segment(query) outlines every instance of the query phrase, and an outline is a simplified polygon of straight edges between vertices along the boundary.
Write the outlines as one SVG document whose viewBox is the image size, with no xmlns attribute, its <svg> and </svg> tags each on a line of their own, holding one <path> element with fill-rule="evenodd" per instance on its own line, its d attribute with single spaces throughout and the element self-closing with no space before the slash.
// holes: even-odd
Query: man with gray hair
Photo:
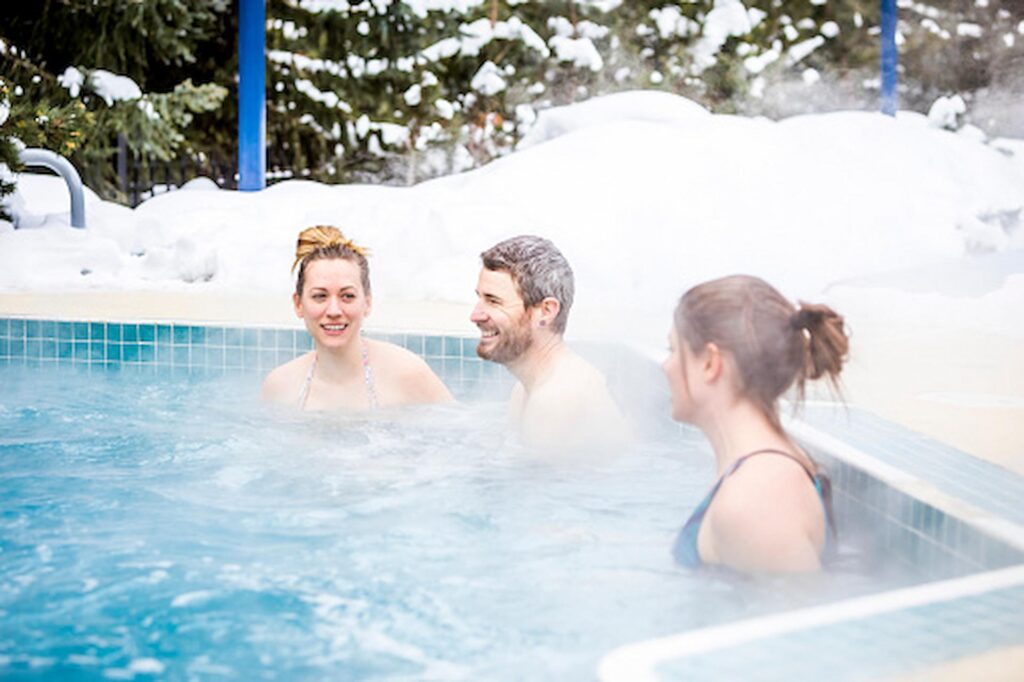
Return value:
<svg viewBox="0 0 1024 682">
<path fill-rule="evenodd" d="M 568 348 L 563 337 L 574 294 L 573 272 L 563 255 L 550 241 L 536 236 L 523 235 L 503 241 L 481 253 L 482 266 L 476 290 L 478 301 L 469 319 L 482 331 L 476 353 L 482 358 L 502 364 L 519 380 L 513 391 L 510 408 L 512 418 L 527 445 L 544 449 L 575 450 L 614 446 L 626 441 L 629 429 L 608 391 L 605 378 L 596 368 Z"/>
</svg>

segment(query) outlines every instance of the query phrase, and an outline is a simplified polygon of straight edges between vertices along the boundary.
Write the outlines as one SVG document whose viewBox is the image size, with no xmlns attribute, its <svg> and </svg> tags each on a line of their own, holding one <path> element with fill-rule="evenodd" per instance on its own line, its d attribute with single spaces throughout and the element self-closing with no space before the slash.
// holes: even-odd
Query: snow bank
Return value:
<svg viewBox="0 0 1024 682">
<path fill-rule="evenodd" d="M 923 115 L 886 116 L 851 112 L 797 117 L 779 122 L 711 114 L 692 102 L 665 93 L 637 92 L 614 95 L 542 113 L 524 149 L 478 170 L 410 187 L 330 186 L 304 181 L 283 182 L 258 193 L 186 190 L 159 195 L 133 211 L 87 196 L 88 230 L 67 228 L 68 195 L 57 178 L 23 175 L 18 187 L 23 222 L 38 227 L 16 230 L 0 222 L 0 290 L 151 289 L 261 291 L 286 296 L 291 287 L 290 269 L 296 232 L 311 224 L 331 222 L 371 250 L 375 295 L 392 299 L 472 302 L 480 251 L 508 235 L 535 233 L 551 238 L 566 254 L 576 271 L 579 307 L 606 314 L 628 328 L 631 314 L 666 314 L 684 288 L 708 278 L 741 271 L 764 276 L 792 297 L 815 298 L 835 282 L 997 252 L 1023 250 L 1024 167 L 1011 140 L 996 149 L 971 138 L 931 127 Z M 1024 298 L 1020 281 L 1011 278 L 986 306 L 1018 310 Z"/>
</svg>

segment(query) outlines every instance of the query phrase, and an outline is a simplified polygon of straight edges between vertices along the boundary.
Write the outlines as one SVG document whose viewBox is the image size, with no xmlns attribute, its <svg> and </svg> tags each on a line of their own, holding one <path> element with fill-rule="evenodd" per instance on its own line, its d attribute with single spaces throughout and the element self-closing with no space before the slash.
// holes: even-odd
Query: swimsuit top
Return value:
<svg viewBox="0 0 1024 682">
<path fill-rule="evenodd" d="M 812 473 L 801 460 L 789 453 L 772 449 L 761 449 L 748 454 L 736 460 L 718 480 L 706 496 L 697 507 L 678 534 L 673 549 L 673 556 L 678 563 L 689 568 L 698 568 L 703 563 L 699 554 L 698 535 L 704 517 L 711 502 L 725 479 L 731 475 L 749 458 L 762 454 L 773 454 L 786 457 L 796 462 L 804 469 L 814 486 L 823 506 L 826 526 L 825 545 L 822 552 L 823 558 L 833 554 L 832 537 L 835 532 L 832 516 L 831 503 L 831 488 L 829 478 L 823 473 Z"/>
<path fill-rule="evenodd" d="M 377 409 L 379 406 L 374 381 L 372 369 L 369 363 L 368 350 L 365 340 L 362 344 L 362 353 L 363 375 L 370 409 Z M 304 409 L 308 396 L 317 364 L 317 356 L 315 353 L 313 359 L 301 388 L 297 401 L 299 409 Z"/>
</svg>

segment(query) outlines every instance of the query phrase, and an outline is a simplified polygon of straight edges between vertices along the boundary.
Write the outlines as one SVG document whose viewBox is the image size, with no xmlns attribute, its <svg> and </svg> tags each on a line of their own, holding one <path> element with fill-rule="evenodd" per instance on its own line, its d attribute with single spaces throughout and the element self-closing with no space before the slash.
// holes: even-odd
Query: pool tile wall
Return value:
<svg viewBox="0 0 1024 682">
<path fill-rule="evenodd" d="M 313 347 L 305 329 L 237 327 L 192 324 L 45 320 L 0 317 L 0 365 L 64 366 L 180 374 L 264 373 Z M 823 452 L 812 453 L 826 465 L 833 480 L 837 525 L 847 534 L 859 534 L 864 553 L 860 561 L 882 558 L 928 567 L 935 578 L 962 575 L 985 568 L 1001 567 L 1024 560 L 1021 550 L 988 535 L 925 502 L 905 494 L 852 465 Z M 811 423 L 930 482 L 1001 516 L 1020 523 L 1024 515 L 1018 501 L 1024 498 L 1024 478 L 1003 470 L 974 472 L 980 476 L 963 477 L 964 467 L 979 468 L 974 458 L 855 409 L 836 414 L 836 410 L 811 410 L 805 416 Z M 504 367 L 480 360 L 475 353 L 476 338 L 404 333 L 368 335 L 394 343 L 422 356 L 460 398 L 483 392 L 503 396 L 513 381 Z M 635 390 L 638 385 L 662 384 L 656 367 L 642 358 L 626 358 L 608 366 L 609 380 L 619 399 L 648 413 L 661 414 L 660 397 L 642 396 Z M 945 476 L 936 481 L 936 471 Z"/>
<path fill-rule="evenodd" d="M 759 682 L 824 679 L 833 681 L 874 680 L 907 673 L 957 658 L 974 655 L 996 648 L 1017 644 L 1024 629 L 1024 586 L 1014 586 L 978 595 L 917 606 L 899 611 L 838 622 L 806 631 L 762 638 L 711 652 L 689 656 L 658 666 L 659 679 L 695 682 L 705 680 L 755 680 Z M 827 664 L 827 675 L 822 672 Z"/>
<path fill-rule="evenodd" d="M 40 320 L 3 317 L 0 321 L 0 363 L 31 366 L 59 365 L 192 374 L 264 373 L 312 348 L 312 341 L 304 329 L 236 327 L 194 324 Z M 458 392 L 478 387 L 511 386 L 511 378 L 503 367 L 479 359 L 475 353 L 476 339 L 412 333 L 377 334 L 369 332 L 368 337 L 384 340 L 406 348 L 420 356 Z"/>
</svg>

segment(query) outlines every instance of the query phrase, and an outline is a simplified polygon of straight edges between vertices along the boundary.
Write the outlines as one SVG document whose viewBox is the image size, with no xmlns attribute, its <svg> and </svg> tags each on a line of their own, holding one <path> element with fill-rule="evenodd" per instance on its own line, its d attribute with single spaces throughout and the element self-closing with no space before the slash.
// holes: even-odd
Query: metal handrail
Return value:
<svg viewBox="0 0 1024 682">
<path fill-rule="evenodd" d="M 24 166 L 44 167 L 54 171 L 62 177 L 67 185 L 71 196 L 71 226 L 77 228 L 85 228 L 86 224 L 83 186 L 78 172 L 68 160 L 51 151 L 37 148 L 27 148 L 19 152 L 19 160 Z"/>
</svg>

